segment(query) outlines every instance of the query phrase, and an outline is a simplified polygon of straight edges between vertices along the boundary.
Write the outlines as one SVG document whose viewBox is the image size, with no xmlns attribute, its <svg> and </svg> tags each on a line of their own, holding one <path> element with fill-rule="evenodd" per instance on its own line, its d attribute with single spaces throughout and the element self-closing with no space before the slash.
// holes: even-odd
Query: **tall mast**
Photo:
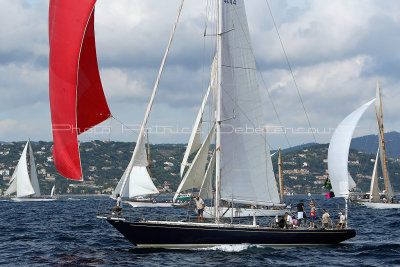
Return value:
<svg viewBox="0 0 400 267">
<path fill-rule="evenodd" d="M 278 162 L 279 170 L 279 177 L 280 187 L 281 199 L 281 203 L 284 203 L 284 199 L 283 184 L 283 178 L 282 165 L 281 150 L 279 147 L 279 154 L 278 152 L 279 156 Z"/>
<path fill-rule="evenodd" d="M 387 172 L 386 157 L 386 153 L 384 137 L 383 118 L 382 108 L 381 93 L 379 81 L 378 82 L 379 102 L 379 115 L 377 109 L 376 111 L 378 123 L 381 139 L 380 141 L 382 146 L 382 150 L 383 170 L 385 185 L 385 192 L 387 201 L 389 201 L 389 196 L 388 177 Z"/>
<path fill-rule="evenodd" d="M 218 0 L 218 5 L 217 28 L 217 87 L 216 115 L 215 113 L 216 119 L 216 167 L 215 174 L 216 172 L 215 187 L 216 191 L 215 200 L 215 220 L 218 224 L 220 217 L 219 213 L 220 191 L 221 159 L 221 76 L 222 78 L 221 71 L 222 49 L 222 0 Z"/>
</svg>

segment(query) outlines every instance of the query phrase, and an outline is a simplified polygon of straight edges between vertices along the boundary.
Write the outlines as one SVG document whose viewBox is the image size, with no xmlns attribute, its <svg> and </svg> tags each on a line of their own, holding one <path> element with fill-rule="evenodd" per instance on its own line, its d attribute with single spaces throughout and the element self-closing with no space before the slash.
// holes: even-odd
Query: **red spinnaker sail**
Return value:
<svg viewBox="0 0 400 267">
<path fill-rule="evenodd" d="M 100 78 L 97 61 L 94 30 L 94 7 L 96 0 L 50 0 L 49 13 L 49 41 L 50 45 L 49 68 L 49 89 L 53 134 L 54 143 L 53 152 L 53 157 L 56 168 L 61 175 L 70 179 L 81 180 L 82 174 L 78 143 L 77 135 L 82 133 L 112 116 L 111 115 L 104 94 Z"/>
</svg>

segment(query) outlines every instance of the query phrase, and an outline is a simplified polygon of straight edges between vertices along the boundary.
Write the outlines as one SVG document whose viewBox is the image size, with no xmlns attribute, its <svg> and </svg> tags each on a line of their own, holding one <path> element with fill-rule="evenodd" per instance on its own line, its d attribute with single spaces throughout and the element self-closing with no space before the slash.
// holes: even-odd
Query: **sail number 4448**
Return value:
<svg viewBox="0 0 400 267">
<path fill-rule="evenodd" d="M 224 4 L 225 3 L 236 5 L 236 0 L 224 0 Z"/>
</svg>

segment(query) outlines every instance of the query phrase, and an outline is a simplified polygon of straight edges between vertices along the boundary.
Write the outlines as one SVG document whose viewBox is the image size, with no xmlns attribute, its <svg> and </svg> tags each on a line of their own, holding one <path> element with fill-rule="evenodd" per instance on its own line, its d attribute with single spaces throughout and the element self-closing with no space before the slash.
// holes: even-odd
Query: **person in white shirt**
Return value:
<svg viewBox="0 0 400 267">
<path fill-rule="evenodd" d="M 195 199 L 197 212 L 198 212 L 198 222 L 203 222 L 203 213 L 205 205 L 204 201 L 200 198 L 199 197 L 198 195 Z"/>
<path fill-rule="evenodd" d="M 293 220 L 291 216 L 290 216 L 288 212 L 286 212 L 285 215 L 285 220 L 286 228 L 289 229 L 289 228 L 293 228 Z"/>
<path fill-rule="evenodd" d="M 116 212 L 118 212 L 118 215 L 121 215 L 122 205 L 122 200 L 120 196 L 120 194 L 116 194 L 116 204 L 114 209 L 112 209 Z"/>
<path fill-rule="evenodd" d="M 325 211 L 327 210 L 323 209 L 322 212 L 323 213 L 322 216 L 322 226 L 323 228 L 327 228 L 329 227 L 330 217 L 329 213 Z"/>
<path fill-rule="evenodd" d="M 340 228 L 344 228 L 346 223 L 346 219 L 344 215 L 343 216 L 342 212 L 339 212 L 339 220 L 337 224 L 337 227 Z"/>
</svg>

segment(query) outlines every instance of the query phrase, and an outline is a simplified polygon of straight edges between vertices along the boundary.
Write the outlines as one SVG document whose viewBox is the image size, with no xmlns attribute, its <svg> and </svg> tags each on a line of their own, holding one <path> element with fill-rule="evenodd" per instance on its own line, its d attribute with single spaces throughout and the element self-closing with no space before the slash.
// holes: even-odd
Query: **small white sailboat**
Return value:
<svg viewBox="0 0 400 267">
<path fill-rule="evenodd" d="M 36 166 L 31 145 L 30 140 L 28 140 L 25 146 L 11 179 L 9 183 L 9 187 L 5 193 L 5 195 L 11 195 L 15 193 L 16 197 L 11 198 L 12 200 L 17 201 L 51 201 L 56 199 L 42 197 L 39 186 L 39 183 L 37 175 Z"/>
</svg>

